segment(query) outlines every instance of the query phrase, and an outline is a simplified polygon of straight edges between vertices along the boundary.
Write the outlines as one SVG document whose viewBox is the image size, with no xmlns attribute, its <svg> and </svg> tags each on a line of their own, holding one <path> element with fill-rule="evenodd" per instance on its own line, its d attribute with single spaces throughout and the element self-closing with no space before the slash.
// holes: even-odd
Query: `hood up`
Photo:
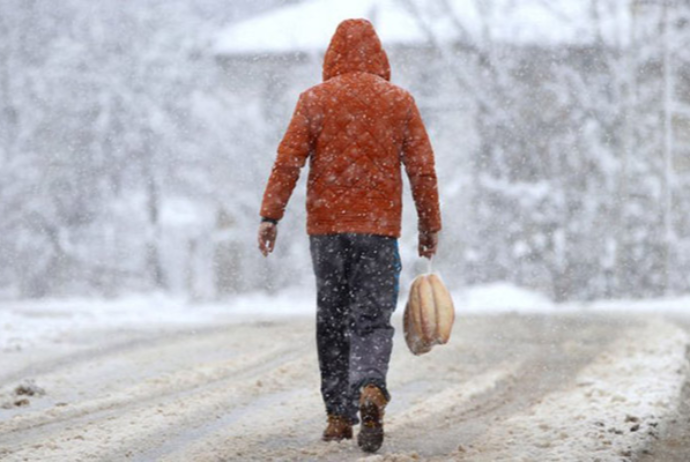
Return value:
<svg viewBox="0 0 690 462">
<path fill-rule="evenodd" d="M 325 81 L 343 74 L 358 72 L 364 72 L 380 76 L 386 80 L 390 80 L 390 65 L 386 54 L 382 47 L 380 40 L 372 24 L 364 19 L 349 19 L 340 23 L 332 39 L 325 55 L 323 69 L 323 80 Z"/>
</svg>

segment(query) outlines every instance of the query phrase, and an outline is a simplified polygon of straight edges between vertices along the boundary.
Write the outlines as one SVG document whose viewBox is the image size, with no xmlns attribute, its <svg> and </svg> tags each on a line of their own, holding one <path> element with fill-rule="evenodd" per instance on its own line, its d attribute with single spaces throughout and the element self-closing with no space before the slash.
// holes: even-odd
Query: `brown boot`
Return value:
<svg viewBox="0 0 690 462">
<path fill-rule="evenodd" d="M 322 436 L 322 441 L 340 441 L 346 439 L 352 439 L 352 425 L 346 418 L 334 415 L 328 415 L 328 425 Z"/>
<path fill-rule="evenodd" d="M 374 385 L 366 385 L 362 391 L 360 398 L 360 409 L 361 425 L 357 440 L 359 447 L 366 452 L 376 452 L 382 445 L 384 436 L 383 425 L 384 410 L 387 403 L 387 399 L 381 389 Z"/>
</svg>

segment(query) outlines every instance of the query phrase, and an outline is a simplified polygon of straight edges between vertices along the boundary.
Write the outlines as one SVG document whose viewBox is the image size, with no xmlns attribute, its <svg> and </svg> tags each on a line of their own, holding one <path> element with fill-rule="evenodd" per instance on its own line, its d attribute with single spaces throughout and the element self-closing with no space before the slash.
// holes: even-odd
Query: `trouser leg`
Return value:
<svg viewBox="0 0 690 462">
<path fill-rule="evenodd" d="M 351 408 L 357 409 L 361 388 L 368 384 L 374 384 L 380 387 L 389 401 L 390 395 L 385 384 L 392 350 L 392 339 L 395 331 L 390 322 L 391 316 L 396 307 L 399 289 L 399 277 L 401 266 L 397 240 L 393 238 L 367 235 L 353 235 L 349 264 L 348 285 L 351 291 L 350 304 L 351 327 L 350 344 L 350 364 Z"/>
<path fill-rule="evenodd" d="M 350 346 L 349 331 L 349 292 L 347 284 L 347 250 L 346 241 L 342 235 L 327 235 L 323 236 L 312 236 L 309 240 L 317 286 L 317 312 L 316 321 L 317 347 L 321 379 L 321 391 L 327 413 L 331 415 L 337 415 L 350 419 L 354 424 L 356 417 L 350 406 L 349 369 Z"/>
</svg>

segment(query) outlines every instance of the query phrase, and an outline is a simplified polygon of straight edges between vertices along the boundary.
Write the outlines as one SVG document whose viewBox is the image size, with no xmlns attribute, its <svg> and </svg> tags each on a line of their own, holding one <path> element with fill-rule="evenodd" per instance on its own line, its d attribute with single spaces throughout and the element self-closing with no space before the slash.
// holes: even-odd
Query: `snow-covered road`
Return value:
<svg viewBox="0 0 690 462">
<path fill-rule="evenodd" d="M 0 461 L 85 461 L 358 460 L 365 457 L 352 442 L 326 444 L 318 440 L 325 421 L 319 394 L 312 318 L 292 317 L 278 320 L 197 326 L 194 330 L 178 327 L 89 329 L 72 332 L 66 340 L 0 353 Z M 663 447 L 667 424 L 688 417 L 676 414 L 688 372 L 686 350 L 690 341 L 685 324 L 657 315 L 569 314 L 503 314 L 460 316 L 450 343 L 422 357 L 413 357 L 406 349 L 399 330 L 389 378 L 393 399 L 387 411 L 386 440 L 379 454 L 366 459 L 373 461 L 441 460 L 476 461 L 593 461 L 654 460 L 649 453 L 664 451 L 668 461 L 685 449 Z"/>
</svg>

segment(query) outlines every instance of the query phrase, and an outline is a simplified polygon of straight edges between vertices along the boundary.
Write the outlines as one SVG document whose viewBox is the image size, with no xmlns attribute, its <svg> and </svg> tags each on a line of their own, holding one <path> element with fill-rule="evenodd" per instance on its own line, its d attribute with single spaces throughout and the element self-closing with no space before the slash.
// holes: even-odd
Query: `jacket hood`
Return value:
<svg viewBox="0 0 690 462">
<path fill-rule="evenodd" d="M 390 67 L 387 55 L 383 49 L 379 38 L 372 24 L 364 19 L 351 19 L 341 22 L 338 26 L 325 55 L 323 69 L 323 80 L 325 81 L 343 74 L 358 72 L 364 72 L 380 76 L 386 80 L 390 80 Z"/>
</svg>

